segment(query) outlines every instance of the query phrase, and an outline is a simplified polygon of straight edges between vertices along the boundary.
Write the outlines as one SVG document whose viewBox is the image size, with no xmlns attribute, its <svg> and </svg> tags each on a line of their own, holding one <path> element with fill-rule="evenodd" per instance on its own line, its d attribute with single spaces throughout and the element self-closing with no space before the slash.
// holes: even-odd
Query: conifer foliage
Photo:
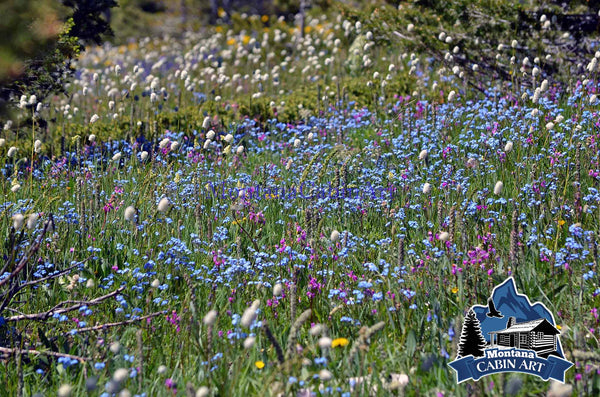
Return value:
<svg viewBox="0 0 600 397">
<path fill-rule="evenodd" d="M 459 357 L 464 357 L 470 355 L 476 357 L 480 357 L 484 355 L 484 350 L 486 346 L 486 341 L 481 331 L 480 324 L 472 308 L 468 313 L 463 324 L 459 345 Z"/>
</svg>

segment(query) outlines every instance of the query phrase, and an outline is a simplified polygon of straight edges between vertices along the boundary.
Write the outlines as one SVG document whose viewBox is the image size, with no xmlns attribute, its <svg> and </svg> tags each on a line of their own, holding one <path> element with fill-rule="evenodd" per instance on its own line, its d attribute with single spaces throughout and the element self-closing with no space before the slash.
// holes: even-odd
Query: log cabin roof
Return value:
<svg viewBox="0 0 600 397">
<path fill-rule="evenodd" d="M 508 334 L 517 332 L 522 333 L 535 331 L 542 332 L 552 335 L 560 334 L 560 332 L 545 319 L 538 319 L 536 320 L 513 324 L 512 326 L 503 330 L 489 332 L 489 334 Z"/>
</svg>

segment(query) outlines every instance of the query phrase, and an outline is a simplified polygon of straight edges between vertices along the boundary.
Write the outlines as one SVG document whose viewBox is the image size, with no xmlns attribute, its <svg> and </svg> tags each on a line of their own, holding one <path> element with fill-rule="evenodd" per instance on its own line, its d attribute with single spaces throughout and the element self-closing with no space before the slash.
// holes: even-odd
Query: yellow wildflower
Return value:
<svg viewBox="0 0 600 397">
<path fill-rule="evenodd" d="M 337 346 L 343 347 L 349 344 L 349 340 L 345 338 L 337 338 L 333 340 L 331 344 L 332 348 L 339 347 Z"/>
<path fill-rule="evenodd" d="M 255 364 L 256 368 L 261 369 L 263 369 L 265 367 L 265 363 L 264 362 L 259 360 L 260 361 L 256 361 Z"/>
</svg>

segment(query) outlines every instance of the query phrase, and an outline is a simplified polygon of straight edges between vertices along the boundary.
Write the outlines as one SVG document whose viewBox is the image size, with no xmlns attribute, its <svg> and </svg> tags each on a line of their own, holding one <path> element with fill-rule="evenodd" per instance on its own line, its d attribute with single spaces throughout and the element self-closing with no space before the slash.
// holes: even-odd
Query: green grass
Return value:
<svg viewBox="0 0 600 397">
<path fill-rule="evenodd" d="M 44 263 L 59 271 L 80 262 L 83 266 L 15 296 L 1 316 L 44 312 L 64 301 L 88 301 L 124 287 L 118 299 L 104 299 L 86 316 L 76 311 L 61 319 L 11 321 L 0 329 L 1 346 L 16 347 L 12 329 L 21 337 L 23 348 L 80 356 L 87 362 L 68 366 L 47 355 L 26 354 L 5 360 L 0 376 L 6 395 L 54 394 L 63 383 L 73 386 L 73 395 L 86 395 L 86 382 L 96 383 L 90 395 L 127 390 L 135 395 L 193 395 L 204 385 L 211 395 L 292 395 L 331 387 L 333 395 L 541 395 L 552 386 L 534 376 L 501 374 L 457 385 L 448 363 L 456 357 L 463 317 L 470 305 L 484 304 L 495 286 L 512 274 L 519 292 L 545 304 L 555 315 L 566 357 L 577 364 L 565 378 L 573 393 L 594 395 L 600 387 L 597 369 L 598 246 L 598 157 L 595 106 L 587 99 L 598 85 L 593 74 L 584 90 L 567 85 L 542 95 L 543 101 L 511 100 L 533 90 L 521 84 L 483 95 L 449 72 L 439 74 L 441 65 L 422 58 L 414 72 L 401 48 L 380 45 L 364 51 L 374 62 L 357 73 L 345 65 L 358 32 L 335 31 L 335 18 L 308 18 L 310 44 L 290 37 L 276 41 L 274 31 L 289 32 L 292 27 L 275 21 L 266 30 L 257 19 L 247 22 L 257 31 L 223 27 L 182 39 L 140 41 L 128 47 L 91 48 L 77 65 L 88 73 L 72 82 L 69 99 L 53 98 L 39 115 L 49 122 L 47 130 L 27 123 L 31 108 L 14 117 L 13 127 L 2 132 L 1 165 L 5 173 L 1 186 L 0 229 L 5 231 L 1 252 L 9 268 L 30 248 L 52 213 L 56 222 L 16 281 L 35 280 Z M 327 185 L 357 187 L 365 194 L 360 201 L 269 198 L 244 204 L 206 186 L 225 180 L 229 187 Z M 80 320 L 90 327 L 158 313 L 154 318 L 72 335 Z M 160 100 L 150 102 L 151 79 L 134 75 L 135 66 L 149 69 L 165 55 L 165 66 L 147 72 L 160 79 L 154 91 Z M 41 213 L 37 227 L 12 229 L 16 214 Z M 239 325 L 245 311 L 257 299 L 260 304 L 254 327 Z M 388 182 L 399 188 L 392 197 L 373 197 L 368 186 L 388 186 Z M 106 386 L 120 367 L 136 373 L 118 385 Z M 254 59 L 249 53 L 250 39 L 268 33 Z M 128 206 L 136 207 L 136 224 L 123 217 Z M 161 212 L 157 204 L 163 196 L 171 201 L 170 209 Z M 560 113 L 565 117 L 550 131 L 545 125 Z M 219 312 L 213 324 L 202 321 L 211 309 Z M 264 81 L 251 80 L 255 70 L 270 74 Z M 311 324 L 322 324 L 325 330 L 319 336 L 311 333 Z M 255 334 L 254 344 L 246 349 L 243 334 Z M 210 128 L 217 133 L 208 149 L 204 147 Z M 321 348 L 323 336 L 333 339 L 335 347 Z M 190 74 L 191 89 L 175 72 Z M 274 296 L 275 284 L 283 283 L 283 296 Z M 306 309 L 311 312 L 302 324 L 294 324 Z M 122 94 L 132 86 L 126 75 L 139 84 L 128 95 Z M 42 151 L 34 153 L 34 140 L 42 139 Z M 443 230 L 452 234 L 446 243 L 438 238 Z M 339 242 L 329 239 L 335 229 L 342 234 Z M 503 181 L 503 192 L 493 193 L 496 182 Z M 19 147 L 16 156 L 8 157 L 9 146 Z M 274 66 L 280 66 L 280 79 L 273 80 Z M 157 143 L 167 136 L 167 147 L 160 149 Z M 222 56 L 222 70 L 211 63 Z M 423 183 L 431 183 L 431 192 L 423 193 Z M 140 160 L 141 151 L 151 152 L 147 160 Z M 459 95 L 448 103 L 450 89 Z M 348 294 L 341 300 L 334 290 Z M 396 381 L 407 374 L 407 384 Z M 101 119 L 90 125 L 94 113 Z M 427 149 L 427 159 L 418 158 Z"/>
</svg>

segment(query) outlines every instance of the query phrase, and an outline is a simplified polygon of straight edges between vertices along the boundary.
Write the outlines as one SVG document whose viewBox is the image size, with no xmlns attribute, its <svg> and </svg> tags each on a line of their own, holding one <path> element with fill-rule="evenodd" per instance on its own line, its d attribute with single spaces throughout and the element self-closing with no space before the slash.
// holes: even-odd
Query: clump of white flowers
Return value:
<svg viewBox="0 0 600 397">
<path fill-rule="evenodd" d="M 240 321 L 240 324 L 245 327 L 248 328 L 251 326 L 255 319 L 257 315 L 257 311 L 259 307 L 260 303 L 260 301 L 259 300 L 255 300 L 251 305 L 251 306 L 246 309 L 243 314 Z"/>
<path fill-rule="evenodd" d="M 335 244 L 337 242 L 340 240 L 340 234 L 337 230 L 333 230 L 330 237 L 331 242 Z"/>
<path fill-rule="evenodd" d="M 213 309 L 214 310 L 211 310 L 205 315 L 203 319 L 203 323 L 208 326 L 210 326 L 214 325 L 217 319 L 217 315 L 218 315 L 217 311 Z"/>
<path fill-rule="evenodd" d="M 164 197 L 159 201 L 159 202 L 157 207 L 159 212 L 165 212 L 170 209 L 171 204 L 168 198 Z"/>
<path fill-rule="evenodd" d="M 19 213 L 18 213 L 14 215 L 13 216 L 12 218 L 13 222 L 13 226 L 15 230 L 20 230 L 22 227 L 24 222 L 24 218 L 23 214 Z"/>
<path fill-rule="evenodd" d="M 27 217 L 27 221 L 26 225 L 29 230 L 30 230 L 34 229 L 37 224 L 38 218 L 39 220 L 39 214 L 37 213 L 32 213 Z"/>
<path fill-rule="evenodd" d="M 170 144 L 170 140 L 167 138 L 163 138 L 159 143 L 159 148 L 161 149 L 165 149 Z"/>
<path fill-rule="evenodd" d="M 494 190 L 494 194 L 496 195 L 500 195 L 502 193 L 503 189 L 503 183 L 502 181 L 498 181 L 495 185 Z"/>
<path fill-rule="evenodd" d="M 135 207 L 131 206 L 129 206 L 125 209 L 124 213 L 124 217 L 126 221 L 131 222 L 135 222 L 136 211 Z"/>
</svg>

